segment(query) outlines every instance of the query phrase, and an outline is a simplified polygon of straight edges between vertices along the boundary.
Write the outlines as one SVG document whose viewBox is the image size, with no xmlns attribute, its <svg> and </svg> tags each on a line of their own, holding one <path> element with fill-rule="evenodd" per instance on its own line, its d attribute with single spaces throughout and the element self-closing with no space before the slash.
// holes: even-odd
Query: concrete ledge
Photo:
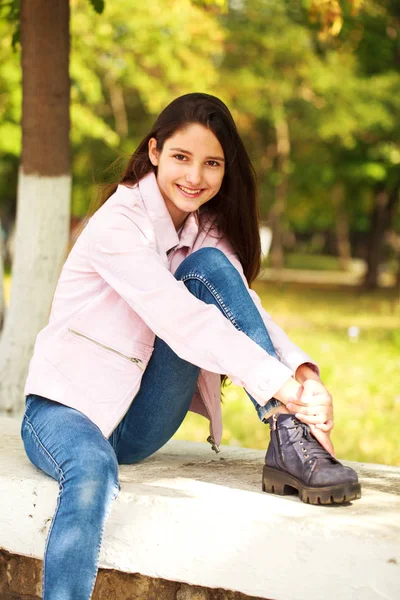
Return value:
<svg viewBox="0 0 400 600">
<path fill-rule="evenodd" d="M 400 599 L 400 468 L 350 463 L 359 473 L 363 487 L 363 498 L 347 506 L 328 507 L 304 505 L 294 496 L 280 497 L 261 493 L 261 472 L 264 452 L 223 446 L 220 456 L 213 455 L 205 444 L 172 441 L 153 457 L 138 465 L 120 467 L 121 492 L 114 504 L 106 527 L 100 563 L 103 568 L 117 571 L 124 580 L 139 581 L 139 576 L 166 583 L 175 582 L 174 595 L 146 592 L 137 596 L 133 587 L 126 596 L 99 595 L 98 598 L 205 600 L 239 600 L 246 595 L 253 599 L 306 600 L 356 600 L 381 598 L 395 600 Z M 3 575 L 10 584 L 13 561 L 22 556 L 42 559 L 46 536 L 55 507 L 58 488 L 57 483 L 32 466 L 25 456 L 19 434 L 19 421 L 0 417 L 0 546 L 3 550 Z M 37 581 L 35 594 L 28 592 L 32 598 L 39 597 L 41 584 Z M 3 599 L 24 597 L 0 592 Z"/>
</svg>

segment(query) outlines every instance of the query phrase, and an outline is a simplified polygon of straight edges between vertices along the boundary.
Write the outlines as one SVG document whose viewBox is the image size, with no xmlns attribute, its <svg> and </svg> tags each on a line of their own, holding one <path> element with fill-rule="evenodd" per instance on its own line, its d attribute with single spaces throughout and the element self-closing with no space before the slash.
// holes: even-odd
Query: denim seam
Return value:
<svg viewBox="0 0 400 600">
<path fill-rule="evenodd" d="M 98 568 L 102 543 L 103 536 L 106 522 L 111 511 L 112 506 L 113 502 L 117 497 L 120 490 L 120 486 L 118 482 L 114 482 L 115 491 L 107 508 L 105 516 L 103 521 L 101 530 L 100 535 L 100 540 L 98 545 L 96 561 L 95 562 L 95 571 L 89 596 L 88 598 L 90 599 L 92 595 L 96 583 L 98 572 Z"/>
<path fill-rule="evenodd" d="M 51 455 L 45 447 L 41 441 L 32 424 L 27 416 L 25 415 L 24 417 L 36 440 L 40 447 L 44 453 L 54 465 L 61 476 L 60 481 L 60 485 L 62 488 L 62 484 L 65 479 L 63 471 L 56 461 Z"/>
<path fill-rule="evenodd" d="M 225 315 L 239 331 L 243 331 L 242 330 L 237 323 L 235 318 L 232 312 L 223 301 L 222 298 L 218 292 L 208 279 L 207 279 L 202 275 L 195 272 L 190 272 L 180 280 L 184 282 L 190 279 L 195 279 L 200 281 L 210 292 L 214 296 L 218 303 L 221 307 Z"/>
<path fill-rule="evenodd" d="M 60 505 L 61 497 L 63 490 L 63 484 L 65 477 L 63 471 L 54 458 L 50 454 L 41 441 L 32 424 L 29 420 L 25 414 L 25 419 L 35 438 L 41 449 L 44 453 L 50 460 L 54 464 L 60 475 L 59 487 L 59 491 L 57 499 L 57 504 L 55 512 L 53 516 L 52 520 L 47 537 L 46 542 L 44 553 L 45 559 L 47 555 L 47 550 L 51 534 L 53 527 Z M 43 596 L 44 598 L 45 584 L 45 574 L 46 560 L 43 561 L 42 578 L 42 584 Z"/>
<path fill-rule="evenodd" d="M 226 316 L 232 323 L 238 331 L 244 332 L 237 323 L 231 310 L 224 303 L 220 295 L 211 283 L 202 275 L 193 271 L 183 276 L 181 280 L 184 282 L 190 279 L 195 279 L 200 281 L 210 292 L 215 298 Z M 273 412 L 282 403 L 273 398 L 268 401 L 269 410 L 262 406 L 256 409 L 260 419 L 262 422 L 267 423 L 267 420 Z"/>
</svg>

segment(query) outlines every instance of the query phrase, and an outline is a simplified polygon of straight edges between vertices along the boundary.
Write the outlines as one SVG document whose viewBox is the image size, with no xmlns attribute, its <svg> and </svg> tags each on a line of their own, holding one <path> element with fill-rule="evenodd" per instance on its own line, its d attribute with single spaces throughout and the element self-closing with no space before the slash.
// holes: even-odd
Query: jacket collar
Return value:
<svg viewBox="0 0 400 600">
<path fill-rule="evenodd" d="M 175 247 L 180 248 L 186 246 L 192 249 L 194 243 L 198 234 L 199 228 L 199 223 L 197 213 L 190 213 L 186 219 L 179 239 L 173 222 L 158 186 L 155 174 L 151 172 L 144 177 L 139 181 L 138 188 L 147 212 L 154 226 L 160 250 L 166 253 L 171 249 Z"/>
</svg>

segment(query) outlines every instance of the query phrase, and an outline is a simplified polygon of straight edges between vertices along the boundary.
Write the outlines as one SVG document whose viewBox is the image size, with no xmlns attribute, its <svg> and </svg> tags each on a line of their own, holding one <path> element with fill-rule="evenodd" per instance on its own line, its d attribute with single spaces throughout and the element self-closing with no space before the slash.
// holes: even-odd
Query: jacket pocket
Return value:
<svg viewBox="0 0 400 600">
<path fill-rule="evenodd" d="M 130 361 L 134 363 L 143 370 L 145 369 L 143 362 L 143 360 L 137 357 L 131 356 L 102 343 L 90 337 L 85 334 L 70 328 L 68 328 L 68 333 L 78 337 L 78 338 L 88 340 L 94 344 L 98 347 L 113 353 L 118 356 Z"/>
<path fill-rule="evenodd" d="M 138 342 L 134 345 L 134 352 L 126 352 L 122 349 L 116 348 L 110 343 L 106 343 L 73 328 L 69 328 L 58 342 L 51 354 L 45 358 L 66 378 L 92 400 L 99 403 L 119 403 L 137 388 L 154 348 Z"/>
</svg>

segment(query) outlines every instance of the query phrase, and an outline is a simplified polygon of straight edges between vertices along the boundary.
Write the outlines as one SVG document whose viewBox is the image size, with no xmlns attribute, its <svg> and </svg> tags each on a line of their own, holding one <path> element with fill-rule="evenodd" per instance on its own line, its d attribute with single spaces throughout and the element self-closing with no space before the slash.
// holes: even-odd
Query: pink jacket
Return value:
<svg viewBox="0 0 400 600">
<path fill-rule="evenodd" d="M 210 419 L 211 443 L 219 444 L 222 432 L 220 402 L 220 374 L 227 374 L 234 383 L 244 387 L 261 405 L 265 404 L 303 362 L 313 363 L 310 357 L 294 344 L 263 309 L 260 300 L 254 291 L 250 293 L 262 316 L 280 360 L 270 356 L 245 334 L 236 330 L 215 306 L 205 304 L 193 296 L 173 275 L 180 263 L 192 252 L 206 246 L 216 247 L 224 252 L 241 274 L 247 287 L 241 266 L 227 239 L 216 236 L 215 228 L 209 232 L 204 231 L 204 214 L 200 222 L 194 213 L 187 218 L 179 239 L 158 187 L 155 176 L 151 173 L 141 180 L 138 186 L 131 188 L 120 185 L 117 190 L 91 218 L 76 242 L 64 265 L 56 289 L 47 326 L 38 334 L 25 388 L 25 394 L 38 394 L 76 409 L 88 416 L 108 438 L 123 417 L 138 391 L 143 373 L 151 357 L 156 334 L 165 341 L 179 356 L 201 368 L 197 389 L 190 409 Z"/>
</svg>

